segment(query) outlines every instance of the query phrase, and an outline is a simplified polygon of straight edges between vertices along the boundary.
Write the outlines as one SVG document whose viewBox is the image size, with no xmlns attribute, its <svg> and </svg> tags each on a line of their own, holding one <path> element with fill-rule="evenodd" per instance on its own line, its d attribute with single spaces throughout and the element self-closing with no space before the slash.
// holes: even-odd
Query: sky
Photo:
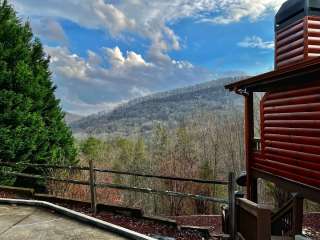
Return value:
<svg viewBox="0 0 320 240">
<path fill-rule="evenodd" d="M 109 111 L 128 100 L 153 93 L 196 84 L 223 77 L 239 75 L 256 75 L 273 69 L 274 43 L 274 15 L 285 0 L 91 0 L 9 0 L 23 20 L 30 22 L 35 36 L 40 38 L 47 54 L 51 56 L 50 67 L 54 83 L 57 87 L 56 96 L 61 99 L 62 108 L 68 112 L 81 115 L 86 115 Z"/>
</svg>

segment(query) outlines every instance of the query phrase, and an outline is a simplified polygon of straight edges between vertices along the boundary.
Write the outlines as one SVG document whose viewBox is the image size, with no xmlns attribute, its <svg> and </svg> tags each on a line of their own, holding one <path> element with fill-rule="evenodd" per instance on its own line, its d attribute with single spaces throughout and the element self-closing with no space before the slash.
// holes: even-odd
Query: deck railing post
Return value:
<svg viewBox="0 0 320 240">
<path fill-rule="evenodd" d="M 230 233 L 233 240 L 235 239 L 236 233 L 236 229 L 235 204 L 235 176 L 233 172 L 230 172 L 229 175 L 228 196 L 229 194 L 229 233 Z"/>
<path fill-rule="evenodd" d="M 89 180 L 90 184 L 91 202 L 91 209 L 94 215 L 96 215 L 97 209 L 96 191 L 96 178 L 94 168 L 93 162 L 91 159 L 89 162 Z"/>
<path fill-rule="evenodd" d="M 298 235 L 302 233 L 303 219 L 303 202 L 304 200 L 302 195 L 298 194 L 295 198 L 293 204 L 293 234 Z"/>
</svg>

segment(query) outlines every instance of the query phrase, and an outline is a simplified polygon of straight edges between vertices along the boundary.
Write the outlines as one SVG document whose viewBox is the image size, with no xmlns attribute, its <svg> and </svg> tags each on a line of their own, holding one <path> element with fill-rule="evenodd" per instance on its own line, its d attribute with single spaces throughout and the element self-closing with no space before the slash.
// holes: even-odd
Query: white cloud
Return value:
<svg viewBox="0 0 320 240">
<path fill-rule="evenodd" d="M 200 21 L 215 23 L 216 24 L 228 24 L 238 22 L 244 18 L 248 18 L 252 21 L 256 21 L 270 11 L 274 13 L 280 8 L 280 6 L 287 0 L 230 0 L 215 0 L 216 4 L 215 9 L 217 12 L 217 16 L 209 18 L 204 18 Z"/>
<path fill-rule="evenodd" d="M 120 67 L 125 65 L 128 66 L 152 66 L 152 64 L 145 61 L 140 54 L 138 54 L 132 51 L 128 51 L 127 53 L 127 57 L 124 57 L 119 47 L 114 47 L 116 48 L 105 48 L 109 61 L 113 66 L 114 67 Z"/>
<path fill-rule="evenodd" d="M 241 19 L 246 18 L 256 21 L 270 11 L 276 11 L 285 0 L 178 0 L 151 0 L 132 0 L 112 1 L 109 3 L 103 0 L 70 0 L 66 1 L 62 0 L 48 0 L 44 1 L 32 0 L 11 0 L 14 4 L 17 10 L 25 16 L 37 17 L 43 16 L 60 19 L 67 19 L 87 28 L 100 29 L 110 32 L 112 36 L 116 37 L 125 32 L 131 32 L 151 40 L 149 51 L 150 58 L 161 61 L 168 60 L 167 56 L 167 52 L 173 50 L 179 50 L 181 46 L 179 38 L 169 25 L 184 18 L 193 18 L 199 21 L 210 22 L 218 24 L 227 24 L 240 21 Z"/>
<path fill-rule="evenodd" d="M 85 0 L 81 1 L 77 0 L 48 0 L 44 1 L 32 0 L 11 0 L 18 12 L 26 16 L 38 17 L 43 16 L 61 19 L 66 19 L 76 23 L 83 27 L 108 30 L 112 35 L 116 35 L 121 31 L 133 28 L 135 24 L 134 20 L 126 17 L 126 15 L 115 6 L 107 3 L 103 0 Z"/>
<path fill-rule="evenodd" d="M 172 60 L 172 64 L 176 65 L 179 69 L 188 68 L 190 69 L 195 67 L 189 62 L 185 61 L 180 61 Z"/>
<path fill-rule="evenodd" d="M 186 18 L 191 18 L 199 22 L 203 21 L 218 24 L 229 24 L 247 18 L 253 21 L 258 20 L 270 11 L 274 12 L 285 0 L 162 0 L 113 0 L 109 1 L 103 0 L 48 0 L 44 1 L 34 0 L 11 0 L 18 12 L 24 17 L 28 17 L 32 19 L 51 19 L 51 30 L 47 33 L 42 22 L 37 32 L 41 35 L 49 35 L 53 32 L 50 38 L 57 40 L 66 38 L 59 22 L 63 20 L 69 20 L 84 28 L 102 30 L 109 33 L 112 38 L 118 40 L 128 33 L 134 38 L 140 36 L 149 43 L 147 53 L 143 55 L 133 51 L 123 52 L 119 47 L 105 48 L 98 53 L 88 50 L 87 56 L 80 56 L 71 52 L 67 46 L 61 47 L 46 47 L 46 51 L 52 56 L 51 68 L 54 74 L 54 79 L 58 86 L 58 96 L 63 99 L 74 99 L 77 103 L 67 105 L 67 110 L 82 104 L 87 104 L 91 111 L 99 111 L 104 108 L 109 109 L 108 103 L 117 103 L 136 96 L 141 96 L 147 93 L 193 84 L 212 79 L 213 75 L 208 71 L 193 65 L 189 61 L 171 59 L 168 53 L 173 50 L 178 50 L 182 48 L 181 40 L 172 28 L 172 24 Z M 244 47 L 271 48 L 271 42 L 265 42 L 256 36 L 240 43 Z"/>
<path fill-rule="evenodd" d="M 102 60 L 102 59 L 99 55 L 94 52 L 90 50 L 87 51 L 88 57 L 88 63 L 91 65 L 97 65 L 101 64 Z"/>
<path fill-rule="evenodd" d="M 133 86 L 130 91 L 131 94 L 134 98 L 138 97 L 142 97 L 148 95 L 152 93 L 150 90 L 142 88 L 139 88 L 135 86 Z"/>
<path fill-rule="evenodd" d="M 140 35 L 150 39 L 151 43 L 149 50 L 149 56 L 155 61 L 170 61 L 166 53 L 172 50 L 179 50 L 181 47 L 179 36 L 170 28 L 170 24 L 185 18 L 196 17 L 200 15 L 204 11 L 210 11 L 214 5 L 214 0 L 177 0 L 165 1 L 163 0 L 159 1 L 141 0 L 131 1 L 119 1 L 117 5 L 126 15 L 135 20 L 136 26 L 135 32 Z"/>
<path fill-rule="evenodd" d="M 88 51 L 88 56 L 85 58 L 72 53 L 67 47 L 50 47 L 46 46 L 45 50 L 51 57 L 51 69 L 53 72 L 53 78 L 58 86 L 57 95 L 62 101 L 64 109 L 80 114 L 85 114 L 102 111 L 108 111 L 118 104 L 133 98 L 144 96 L 153 92 L 162 91 L 177 87 L 194 84 L 204 81 L 208 81 L 214 78 L 212 74 L 205 70 L 194 66 L 190 63 L 186 61 L 164 61 L 159 64 L 152 62 L 148 62 L 139 54 L 132 51 L 128 51 L 125 56 L 119 47 L 112 48 L 103 48 L 100 53 L 106 57 L 104 58 L 97 53 L 92 51 Z"/>
<path fill-rule="evenodd" d="M 107 27 L 110 32 L 114 35 L 115 35 L 124 30 L 131 29 L 135 26 L 135 21 L 132 19 L 127 18 L 125 14 L 113 5 L 107 3 L 106 4 L 104 0 L 91 0 L 88 2 L 92 4 L 91 6 L 93 10 L 95 16 L 99 19 L 99 23 L 97 24 L 101 24 Z"/>
<path fill-rule="evenodd" d="M 250 48 L 268 49 L 274 49 L 274 41 L 264 41 L 261 37 L 255 36 L 251 36 L 253 37 L 247 37 L 242 41 L 237 44 L 241 47 Z"/>
<path fill-rule="evenodd" d="M 54 72 L 67 78 L 72 78 L 77 79 L 83 81 L 90 81 L 89 74 L 88 74 L 90 70 L 91 66 L 90 64 L 76 54 L 71 54 L 67 48 L 65 47 L 50 47 L 46 46 L 45 49 L 47 53 L 51 56 L 51 64 L 54 69 Z"/>
</svg>

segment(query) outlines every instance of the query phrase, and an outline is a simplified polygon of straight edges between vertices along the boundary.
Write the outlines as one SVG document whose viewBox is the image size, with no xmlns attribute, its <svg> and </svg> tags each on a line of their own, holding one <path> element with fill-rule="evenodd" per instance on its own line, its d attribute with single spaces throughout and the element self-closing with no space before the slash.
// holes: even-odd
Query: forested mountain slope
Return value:
<svg viewBox="0 0 320 240">
<path fill-rule="evenodd" d="M 227 111 L 242 104 L 242 99 L 238 96 L 230 93 L 224 89 L 224 85 L 230 82 L 242 79 L 245 77 L 234 77 L 215 80 L 208 82 L 188 87 L 160 93 L 153 94 L 145 97 L 135 99 L 125 104 L 123 104 L 109 113 L 100 113 L 83 118 L 70 124 L 74 133 L 82 133 L 99 135 L 110 134 L 123 136 L 127 136 L 136 133 L 140 133 L 145 134 L 151 131 L 154 125 L 158 123 L 162 123 L 166 124 L 170 127 L 175 127 L 181 121 L 197 113 L 212 111 Z"/>
</svg>

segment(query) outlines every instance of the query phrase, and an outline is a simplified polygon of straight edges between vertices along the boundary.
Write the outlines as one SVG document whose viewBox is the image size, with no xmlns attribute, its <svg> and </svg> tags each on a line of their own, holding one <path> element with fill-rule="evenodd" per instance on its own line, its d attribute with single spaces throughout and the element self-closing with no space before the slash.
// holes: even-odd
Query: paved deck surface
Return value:
<svg viewBox="0 0 320 240">
<path fill-rule="evenodd" d="M 100 229 L 79 222 L 70 218 L 68 218 L 45 209 L 34 207 L 4 205 L 0 205 L 0 239 L 11 240 L 94 240 L 122 240 L 126 239 Z"/>
</svg>

